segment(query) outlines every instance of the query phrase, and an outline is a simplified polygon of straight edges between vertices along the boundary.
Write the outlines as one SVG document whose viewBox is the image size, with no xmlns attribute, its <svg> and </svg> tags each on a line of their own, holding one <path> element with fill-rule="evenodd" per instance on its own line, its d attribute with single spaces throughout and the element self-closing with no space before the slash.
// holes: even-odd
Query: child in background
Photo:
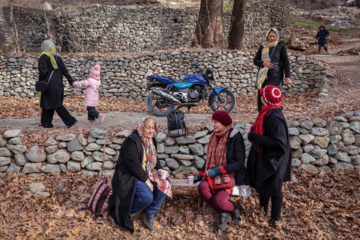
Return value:
<svg viewBox="0 0 360 240">
<path fill-rule="evenodd" d="M 99 118 L 99 119 L 101 123 L 104 121 L 105 115 L 102 113 L 97 112 L 95 108 L 98 104 L 98 99 L 99 97 L 98 90 L 101 83 L 100 78 L 100 65 L 95 65 L 91 70 L 87 80 L 78 82 L 74 82 L 72 86 L 75 87 L 86 87 L 84 105 L 87 106 L 88 115 L 88 119 L 90 124 L 94 124 L 95 123 L 95 119 Z"/>
</svg>

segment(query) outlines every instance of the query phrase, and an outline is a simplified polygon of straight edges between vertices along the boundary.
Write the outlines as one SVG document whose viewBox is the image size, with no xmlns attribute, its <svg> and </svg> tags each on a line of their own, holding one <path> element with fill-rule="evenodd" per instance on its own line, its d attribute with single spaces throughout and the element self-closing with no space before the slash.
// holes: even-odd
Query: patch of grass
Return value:
<svg viewBox="0 0 360 240">
<path fill-rule="evenodd" d="M 223 6 L 223 10 L 224 12 L 229 11 L 233 9 L 233 3 L 224 3 Z"/>
</svg>

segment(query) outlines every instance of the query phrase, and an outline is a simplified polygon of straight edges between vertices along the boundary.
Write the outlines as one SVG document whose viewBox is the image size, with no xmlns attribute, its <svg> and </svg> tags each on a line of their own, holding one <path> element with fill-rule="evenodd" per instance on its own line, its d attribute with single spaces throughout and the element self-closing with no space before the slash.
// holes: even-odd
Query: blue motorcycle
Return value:
<svg viewBox="0 0 360 240">
<path fill-rule="evenodd" d="M 157 116 L 167 116 L 173 109 L 187 106 L 189 110 L 192 107 L 203 103 L 207 98 L 210 107 L 213 111 L 222 110 L 229 112 L 233 110 L 236 104 L 236 99 L 233 93 L 226 87 L 216 87 L 213 83 L 215 80 L 215 74 L 211 69 L 207 68 L 205 71 L 201 69 L 197 70 L 194 74 L 187 75 L 181 80 L 176 80 L 169 77 L 153 75 L 147 77 L 149 81 L 146 92 L 151 91 L 146 100 L 147 107 L 151 113 Z M 191 66 L 197 66 L 194 62 Z"/>
</svg>

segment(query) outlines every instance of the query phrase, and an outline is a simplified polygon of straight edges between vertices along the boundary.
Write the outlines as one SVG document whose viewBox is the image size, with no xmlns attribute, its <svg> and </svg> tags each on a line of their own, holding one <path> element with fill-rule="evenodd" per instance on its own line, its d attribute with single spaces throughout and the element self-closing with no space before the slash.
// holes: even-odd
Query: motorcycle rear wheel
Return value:
<svg viewBox="0 0 360 240">
<path fill-rule="evenodd" d="M 148 110 L 154 115 L 156 116 L 163 117 L 167 116 L 175 107 L 175 105 L 173 101 L 163 99 L 159 96 L 152 93 L 150 93 L 147 97 L 146 103 L 147 105 Z"/>
<path fill-rule="evenodd" d="M 218 94 L 222 97 L 224 101 L 223 104 L 216 94 L 212 94 L 209 99 L 209 104 L 212 110 L 215 111 L 219 110 L 223 110 L 227 112 L 230 112 L 235 108 L 236 104 L 236 99 L 234 95 L 231 91 L 227 89 L 224 89 Z"/>
</svg>

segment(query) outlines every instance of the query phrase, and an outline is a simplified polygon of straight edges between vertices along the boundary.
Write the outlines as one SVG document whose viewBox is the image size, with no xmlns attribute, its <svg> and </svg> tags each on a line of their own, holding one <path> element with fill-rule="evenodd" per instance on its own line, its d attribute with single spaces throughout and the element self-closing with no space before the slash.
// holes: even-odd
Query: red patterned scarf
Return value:
<svg viewBox="0 0 360 240">
<path fill-rule="evenodd" d="M 207 158 L 205 168 L 205 172 L 212 169 L 227 165 L 226 154 L 226 148 L 227 140 L 229 135 L 229 131 L 232 127 L 233 126 L 229 125 L 225 127 L 225 128 L 222 132 L 218 133 L 214 131 L 211 136 L 209 141 L 207 153 Z M 209 184 L 215 194 L 215 192 L 213 188 L 213 179 L 209 177 L 208 178 Z"/>
<path fill-rule="evenodd" d="M 268 109 L 280 108 L 281 106 L 281 104 L 277 104 L 279 105 L 272 105 L 262 106 L 262 110 L 261 111 L 257 117 L 254 124 L 251 132 L 258 134 L 263 135 L 263 121 L 267 115 L 268 113 Z M 257 144 L 253 143 L 254 147 L 257 150 L 255 151 L 259 151 L 259 147 Z"/>
</svg>

